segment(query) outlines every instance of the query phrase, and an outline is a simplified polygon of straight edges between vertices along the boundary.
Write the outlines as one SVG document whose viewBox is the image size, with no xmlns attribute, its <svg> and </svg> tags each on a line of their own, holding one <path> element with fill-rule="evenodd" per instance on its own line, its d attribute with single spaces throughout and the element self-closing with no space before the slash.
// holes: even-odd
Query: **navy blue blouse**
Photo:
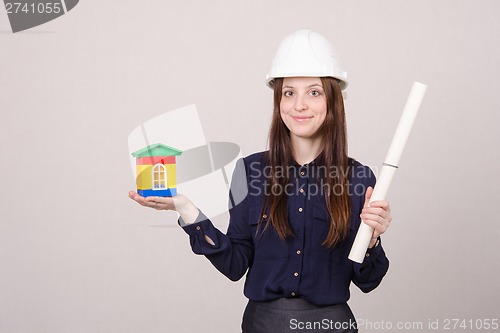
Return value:
<svg viewBox="0 0 500 333">
<path fill-rule="evenodd" d="M 349 261 L 348 255 L 361 220 L 359 216 L 363 207 L 367 186 L 375 186 L 375 177 L 370 169 L 356 161 L 352 160 L 349 189 L 352 202 L 352 210 L 349 233 L 344 241 L 336 247 L 329 249 L 322 245 L 330 228 L 328 213 L 322 188 L 317 181 L 320 168 L 316 160 L 302 166 L 296 163 L 286 170 L 290 180 L 290 185 L 283 189 L 287 193 L 289 221 L 294 235 L 285 241 L 281 240 L 275 230 L 271 226 L 262 233 L 262 227 L 256 235 L 269 169 L 265 162 L 263 151 L 239 160 L 233 174 L 230 193 L 230 221 L 226 235 L 217 229 L 201 211 L 195 223 L 182 227 L 190 238 L 193 253 L 205 255 L 217 269 L 230 279 L 236 281 L 246 274 L 244 293 L 247 298 L 256 301 L 266 301 L 284 297 L 300 297 L 316 305 L 327 305 L 345 303 L 350 297 L 349 288 L 351 281 L 364 292 L 369 292 L 377 287 L 388 270 L 389 262 L 380 243 L 368 251 L 362 264 Z M 263 221 L 266 222 L 268 212 L 263 212 Z M 207 242 L 205 235 L 211 239 L 214 244 Z"/>
</svg>

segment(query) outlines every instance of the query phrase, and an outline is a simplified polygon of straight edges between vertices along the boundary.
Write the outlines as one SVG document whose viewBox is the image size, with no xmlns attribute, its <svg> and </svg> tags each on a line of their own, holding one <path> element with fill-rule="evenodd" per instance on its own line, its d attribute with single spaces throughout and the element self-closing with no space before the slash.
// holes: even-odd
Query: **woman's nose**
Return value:
<svg viewBox="0 0 500 333">
<path fill-rule="evenodd" d="M 306 109 L 307 109 L 307 104 L 304 98 L 300 96 L 298 96 L 295 101 L 295 110 L 298 111 L 302 111 Z"/>
</svg>

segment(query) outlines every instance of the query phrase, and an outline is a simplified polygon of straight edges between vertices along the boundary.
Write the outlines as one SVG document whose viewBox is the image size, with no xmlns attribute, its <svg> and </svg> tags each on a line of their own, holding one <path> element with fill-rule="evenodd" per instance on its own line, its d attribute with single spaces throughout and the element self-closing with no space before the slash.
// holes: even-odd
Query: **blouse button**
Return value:
<svg viewBox="0 0 500 333">
<path fill-rule="evenodd" d="M 297 272 L 295 272 L 294 275 L 296 277 L 300 274 Z"/>
<path fill-rule="evenodd" d="M 201 228 L 200 226 L 197 226 L 196 229 L 197 230 L 199 231 Z"/>
<path fill-rule="evenodd" d="M 267 214 L 263 214 L 262 218 L 264 219 L 267 218 Z"/>
<path fill-rule="evenodd" d="M 290 296 L 291 295 L 293 297 L 297 296 L 296 295 L 296 293 L 295 292 L 291 292 Z"/>
<path fill-rule="evenodd" d="M 300 174 L 302 176 L 306 175 L 305 174 L 304 171 L 301 171 Z"/>
<path fill-rule="evenodd" d="M 304 209 L 300 207 L 298 210 L 300 212 L 304 211 L 302 210 Z"/>
<path fill-rule="evenodd" d="M 300 193 L 304 193 L 304 189 L 302 187 L 299 191 Z"/>
<path fill-rule="evenodd" d="M 300 255 L 301 251 L 299 250 L 297 250 L 296 253 L 298 255 Z"/>
</svg>

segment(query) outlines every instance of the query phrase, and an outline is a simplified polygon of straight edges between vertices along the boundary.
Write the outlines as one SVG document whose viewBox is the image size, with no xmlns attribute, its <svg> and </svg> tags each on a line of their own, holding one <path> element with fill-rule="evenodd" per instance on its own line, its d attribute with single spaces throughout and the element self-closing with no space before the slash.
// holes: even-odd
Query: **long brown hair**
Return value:
<svg viewBox="0 0 500 333">
<path fill-rule="evenodd" d="M 318 157 L 318 161 L 327 172 L 320 175 L 320 184 L 323 184 L 327 209 L 330 216 L 330 228 L 323 245 L 331 248 L 338 244 L 346 237 L 349 227 L 351 204 L 348 188 L 349 161 L 347 151 L 347 134 L 344 107 L 342 94 L 338 83 L 335 79 L 322 76 L 321 80 L 326 97 L 327 111 L 325 121 L 319 129 L 323 137 L 322 143 L 323 149 Z M 274 82 L 274 108 L 271 126 L 269 133 L 269 150 L 267 156 L 267 162 L 270 168 L 270 175 L 268 186 L 261 210 L 263 212 L 268 209 L 268 218 L 264 230 L 271 224 L 282 240 L 294 235 L 288 222 L 287 205 L 287 192 L 278 190 L 285 188 L 289 181 L 288 173 L 278 173 L 278 167 L 288 171 L 292 161 L 293 153 L 290 136 L 290 132 L 282 120 L 280 113 L 280 104 L 282 96 L 283 78 L 277 78 Z M 262 223 L 262 217 L 259 222 L 259 228 Z M 337 170 L 331 173 L 330 170 Z"/>
</svg>

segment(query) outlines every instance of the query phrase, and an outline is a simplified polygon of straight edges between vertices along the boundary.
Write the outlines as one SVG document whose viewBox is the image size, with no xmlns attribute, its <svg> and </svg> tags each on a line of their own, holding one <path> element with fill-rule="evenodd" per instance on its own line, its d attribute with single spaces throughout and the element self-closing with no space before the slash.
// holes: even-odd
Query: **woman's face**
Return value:
<svg viewBox="0 0 500 333">
<path fill-rule="evenodd" d="M 283 80 L 282 96 L 280 104 L 280 111 L 282 119 L 290 131 L 290 135 L 300 138 L 314 138 L 319 134 L 318 130 L 324 122 L 327 113 L 326 96 L 320 78 L 316 77 L 290 77 Z"/>
</svg>

